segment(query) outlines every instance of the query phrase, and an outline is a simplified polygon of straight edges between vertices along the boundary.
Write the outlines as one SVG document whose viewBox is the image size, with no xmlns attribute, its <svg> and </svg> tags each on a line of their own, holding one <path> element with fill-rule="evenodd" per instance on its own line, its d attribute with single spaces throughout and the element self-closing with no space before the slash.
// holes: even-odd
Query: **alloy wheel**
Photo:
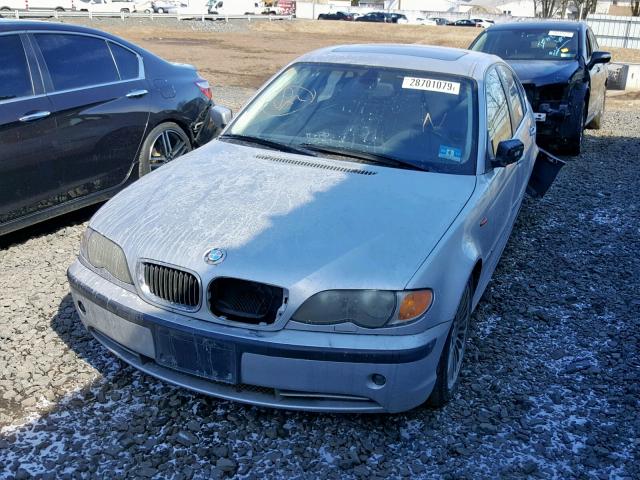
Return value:
<svg viewBox="0 0 640 480">
<path fill-rule="evenodd" d="M 169 128 L 160 132 L 152 142 L 149 155 L 149 166 L 152 171 L 186 153 L 190 150 L 189 144 L 184 141 L 182 132 Z"/>
<path fill-rule="evenodd" d="M 447 386 L 449 390 L 453 389 L 458 379 L 462 364 L 466 345 L 466 339 L 469 322 L 468 300 L 467 296 L 469 295 L 468 290 L 465 293 L 465 297 L 461 303 L 461 306 L 456 313 L 449 341 L 449 353 L 447 365 Z"/>
</svg>

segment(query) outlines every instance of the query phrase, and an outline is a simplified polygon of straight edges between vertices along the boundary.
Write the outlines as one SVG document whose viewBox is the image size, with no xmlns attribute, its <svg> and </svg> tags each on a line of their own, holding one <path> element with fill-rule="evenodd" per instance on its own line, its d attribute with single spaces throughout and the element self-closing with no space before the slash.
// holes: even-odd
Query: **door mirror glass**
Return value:
<svg viewBox="0 0 640 480">
<path fill-rule="evenodd" d="M 523 143 L 517 139 L 513 139 L 509 140 L 506 140 L 499 143 L 494 161 L 492 162 L 494 166 L 503 167 L 515 163 L 523 157 L 524 147 Z"/>
<path fill-rule="evenodd" d="M 222 129 L 227 126 L 230 122 L 233 116 L 232 112 L 229 108 L 222 106 L 217 105 L 212 108 L 212 118 L 215 125 L 218 129 Z"/>
<path fill-rule="evenodd" d="M 609 52 L 599 51 L 595 51 L 592 55 L 589 64 L 589 68 L 597 64 L 602 64 L 609 63 L 611 60 L 611 55 Z"/>
</svg>

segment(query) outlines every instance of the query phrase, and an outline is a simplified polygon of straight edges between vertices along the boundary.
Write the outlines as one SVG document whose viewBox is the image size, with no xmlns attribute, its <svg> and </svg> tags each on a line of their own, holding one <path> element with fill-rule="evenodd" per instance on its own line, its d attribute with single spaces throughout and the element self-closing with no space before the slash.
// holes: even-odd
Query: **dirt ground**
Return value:
<svg viewBox="0 0 640 480">
<path fill-rule="evenodd" d="M 137 25 L 133 28 L 129 25 L 94 25 L 123 37 L 169 60 L 193 64 L 213 85 L 234 86 L 257 88 L 280 68 L 303 53 L 329 45 L 378 42 L 393 43 L 414 43 L 450 46 L 466 48 L 478 33 L 479 29 L 382 24 L 351 23 L 345 22 L 325 22 L 298 20 L 294 21 L 254 22 L 232 31 L 191 31 L 176 21 L 176 27 Z M 640 61 L 640 50 L 622 49 L 611 49 L 616 61 Z"/>
</svg>

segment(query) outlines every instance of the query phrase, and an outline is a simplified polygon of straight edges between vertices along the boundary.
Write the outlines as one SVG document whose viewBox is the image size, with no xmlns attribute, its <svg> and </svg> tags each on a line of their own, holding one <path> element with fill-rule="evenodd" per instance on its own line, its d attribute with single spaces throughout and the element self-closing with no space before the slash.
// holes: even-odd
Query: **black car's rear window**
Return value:
<svg viewBox="0 0 640 480">
<path fill-rule="evenodd" d="M 574 60 L 578 54 L 579 42 L 579 31 L 560 28 L 519 29 L 515 27 L 511 29 L 488 30 L 482 33 L 469 49 L 497 55 L 505 60 Z"/>
<path fill-rule="evenodd" d="M 84 87 L 118 81 L 119 77 L 113 58 L 105 40 L 99 38 L 81 35 L 44 33 L 34 35 L 41 50 L 55 90 L 63 90 Z"/>
</svg>

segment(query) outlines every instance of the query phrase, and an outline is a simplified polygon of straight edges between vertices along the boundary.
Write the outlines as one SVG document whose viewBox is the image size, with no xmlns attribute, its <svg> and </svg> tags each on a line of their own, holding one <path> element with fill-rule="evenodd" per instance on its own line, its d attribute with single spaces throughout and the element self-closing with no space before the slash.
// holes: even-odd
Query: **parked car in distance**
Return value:
<svg viewBox="0 0 640 480">
<path fill-rule="evenodd" d="M 391 23 L 406 24 L 410 23 L 409 22 L 408 18 L 404 14 L 396 13 L 390 13 L 389 16 Z"/>
<path fill-rule="evenodd" d="M 498 24 L 483 31 L 471 44 L 470 49 L 498 55 L 510 64 L 517 73 L 524 86 L 529 101 L 536 112 L 538 139 L 544 145 L 553 146 L 563 153 L 577 155 L 581 152 L 584 126 L 596 129 L 600 128 L 605 109 L 607 74 L 606 64 L 611 60 L 611 54 L 600 50 L 596 37 L 584 22 L 570 22 L 549 21 Z"/>
<path fill-rule="evenodd" d="M 79 318 L 99 342 L 131 365 L 166 381 L 207 394 L 270 407 L 324 411 L 399 412 L 427 402 L 440 407 L 454 396 L 462 364 L 471 312 L 481 298 L 508 239 L 527 187 L 541 196 L 547 189 L 561 163 L 540 152 L 535 142 L 535 120 L 512 68 L 497 57 L 458 49 L 412 45 L 349 45 L 326 48 L 303 56 L 278 73 L 224 130 L 219 138 L 122 191 L 94 215 L 83 238 L 79 258 L 67 272 Z M 230 122 L 231 112 L 216 105 L 220 121 Z"/>
<path fill-rule="evenodd" d="M 438 25 L 447 25 L 449 24 L 449 20 L 439 17 L 433 17 L 429 19 L 433 21 Z"/>
<path fill-rule="evenodd" d="M 118 37 L 93 29 L 59 23 L 3 20 L 0 26 L 0 127 L 0 235 L 78 208 L 105 200 L 136 179 L 211 139 L 216 132 L 212 116 L 211 89 L 192 66 L 172 64 Z"/>
<path fill-rule="evenodd" d="M 370 12 L 366 14 L 355 18 L 355 22 L 366 22 L 387 23 L 391 23 L 391 19 L 387 13 L 383 12 Z"/>
<path fill-rule="evenodd" d="M 477 26 L 475 21 L 468 19 L 461 19 L 449 23 L 449 25 L 459 27 L 475 27 Z"/>
<path fill-rule="evenodd" d="M 154 13 L 163 14 L 174 14 L 178 13 L 178 8 L 183 6 L 181 2 L 164 0 L 156 0 L 152 2 L 152 9 Z"/>
<path fill-rule="evenodd" d="M 318 14 L 318 20 L 332 20 L 349 21 L 353 21 L 354 19 L 352 15 L 344 12 L 338 11 L 339 12 L 332 13 Z"/>
<path fill-rule="evenodd" d="M 475 23 L 477 27 L 485 28 L 489 28 L 491 26 L 495 24 L 495 21 L 487 19 L 477 18 L 472 18 L 474 19 L 470 19 Z"/>
</svg>

